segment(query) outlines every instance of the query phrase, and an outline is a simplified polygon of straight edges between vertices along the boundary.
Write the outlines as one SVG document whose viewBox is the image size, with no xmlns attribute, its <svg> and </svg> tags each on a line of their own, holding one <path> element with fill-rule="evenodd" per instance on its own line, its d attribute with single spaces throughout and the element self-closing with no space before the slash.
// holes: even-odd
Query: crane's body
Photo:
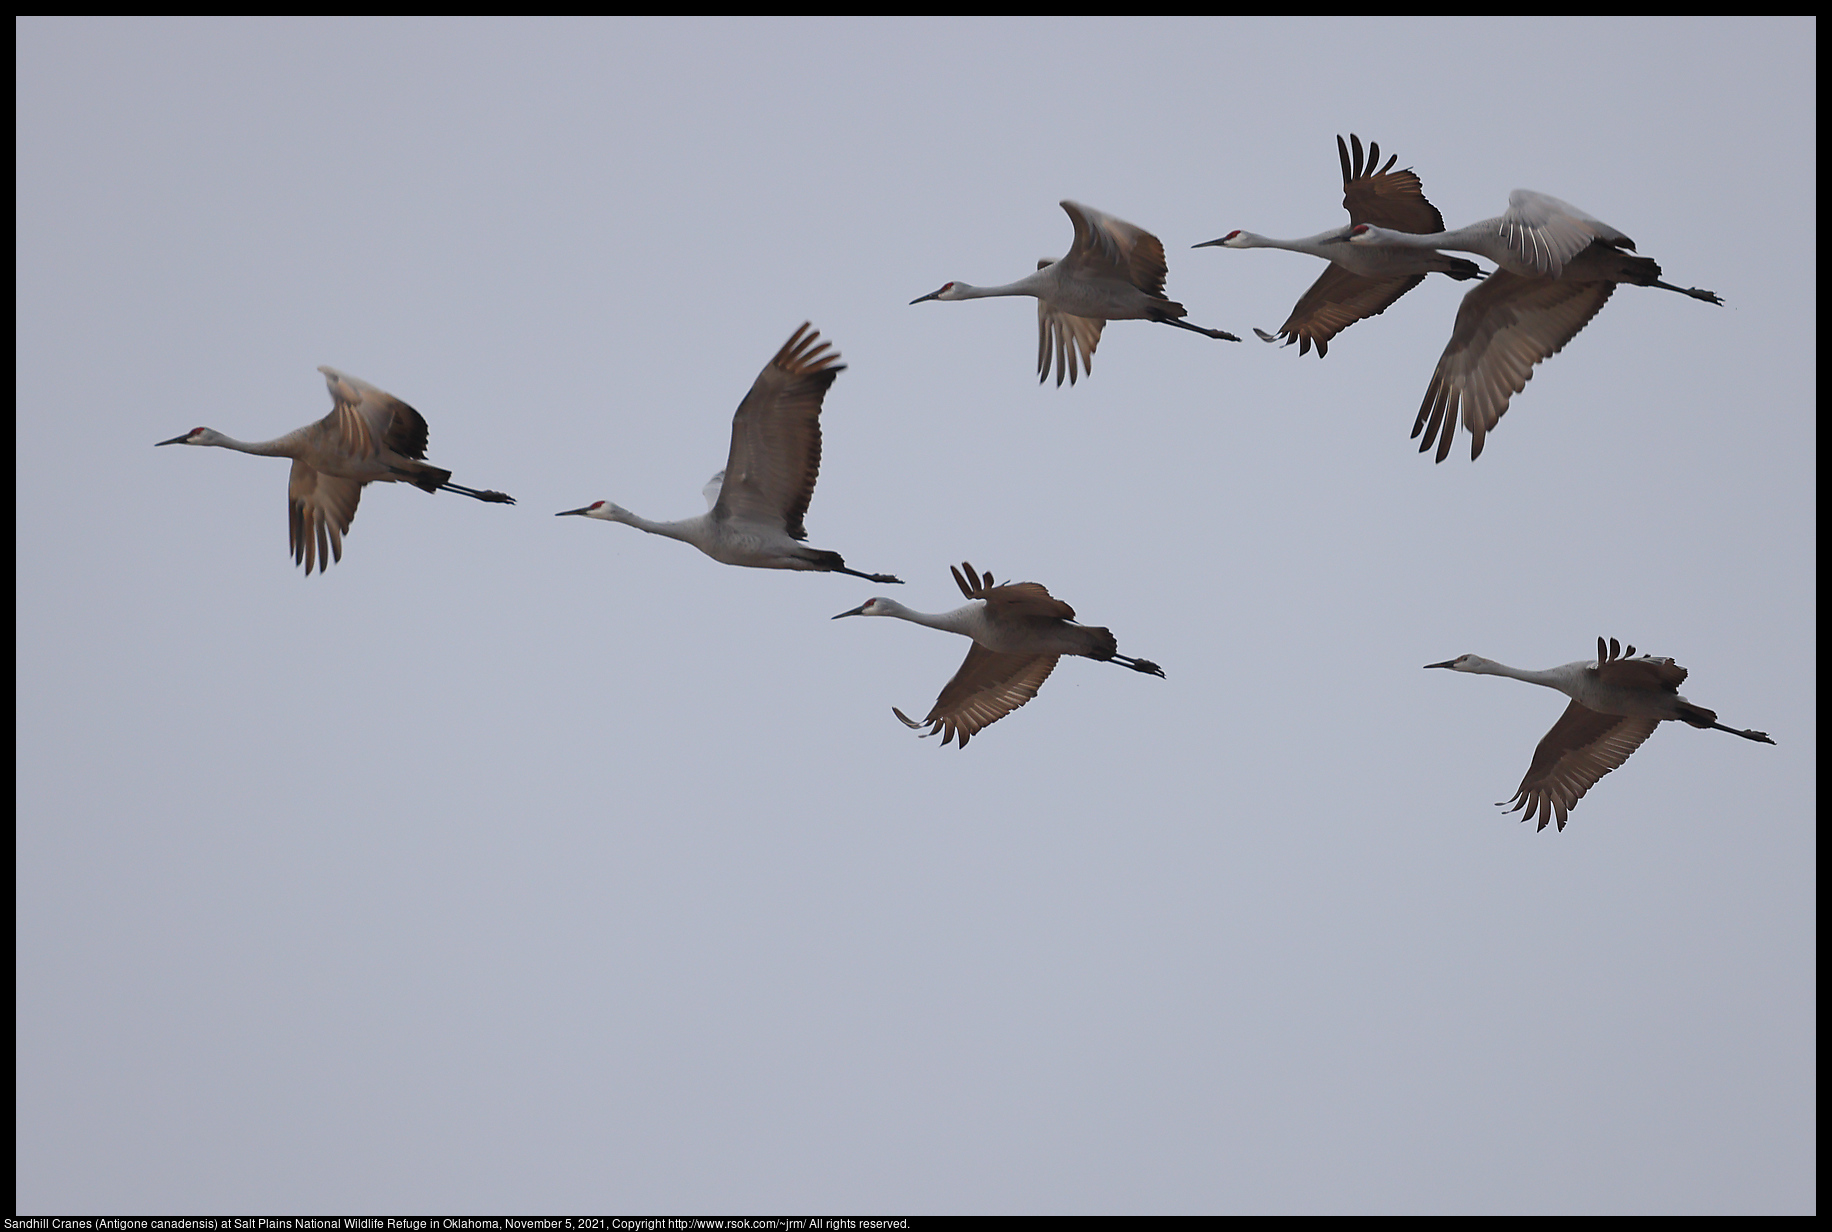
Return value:
<svg viewBox="0 0 1832 1232">
<path fill-rule="evenodd" d="M 371 482 L 407 482 L 427 492 L 451 491 L 490 503 L 515 503 L 506 493 L 468 488 L 451 482 L 451 472 L 423 461 L 428 438 L 426 421 L 413 407 L 361 379 L 321 365 L 334 406 L 325 418 L 270 441 L 244 442 L 203 426 L 158 444 L 220 447 L 259 456 L 287 457 L 293 460 L 288 489 L 290 550 L 308 575 L 341 560 L 341 540 L 353 520 L 363 487 Z"/>
<path fill-rule="evenodd" d="M 971 736 L 1030 700 L 1064 654 L 1121 664 L 1133 670 L 1162 677 L 1165 673 L 1154 663 L 1117 654 L 1117 641 L 1108 629 L 1074 623 L 1074 610 L 1034 582 L 995 584 L 990 573 L 981 575 L 968 563 L 950 571 L 969 603 L 948 612 L 922 613 L 887 598 L 873 598 L 860 607 L 834 616 L 888 616 L 971 638 L 975 644 L 924 720 L 917 723 L 893 706 L 893 712 L 907 727 L 929 727 L 928 735 L 944 732 L 943 745 L 956 740 L 963 749 Z"/>
<path fill-rule="evenodd" d="M 1417 232 L 1380 225 L 1362 225 L 1351 228 L 1351 242 L 1358 245 L 1461 251 L 1483 256 L 1502 268 L 1524 277 L 1561 277 L 1565 265 L 1595 242 L 1631 252 L 1636 246 L 1625 234 L 1562 200 L 1534 190 L 1517 189 L 1510 193 L 1507 213 L 1457 229 Z"/>
<path fill-rule="evenodd" d="M 1435 445 L 1437 462 L 1448 457 L 1459 419 L 1470 434 L 1472 461 L 1481 454 L 1486 437 L 1531 378 L 1535 366 L 1561 350 L 1607 303 L 1617 285 L 1627 283 L 1664 289 L 1715 304 L 1723 303 L 1715 293 L 1698 288 L 1683 288 L 1661 280 L 1661 268 L 1654 260 L 1633 254 L 1634 243 L 1620 231 L 1547 194 L 1517 188 L 1506 214 L 1453 231 L 1413 235 L 1373 225 L 1352 226 L 1349 246 L 1399 252 L 1447 249 L 1477 253 L 1501 267 L 1463 297 L 1449 342 L 1431 378 L 1412 431 L 1423 453 Z"/>
<path fill-rule="evenodd" d="M 1240 341 L 1235 335 L 1183 322 L 1185 307 L 1164 297 L 1165 261 L 1161 241 L 1140 227 L 1066 199 L 1060 203 L 1075 226 L 1072 247 L 1060 260 L 1040 259 L 1036 272 L 1013 283 L 985 287 L 954 281 L 910 303 L 1026 295 L 1038 299 L 1039 326 L 1038 381 L 1046 380 L 1054 358 L 1057 385 L 1076 382 L 1080 370 L 1091 372 L 1091 360 L 1107 320 L 1141 319 L 1161 322 L 1217 339 Z"/>
<path fill-rule="evenodd" d="M 1297 239 L 1278 239 L 1240 230 L 1232 231 L 1226 236 L 1193 247 L 1217 246 L 1238 249 L 1268 248 L 1296 252 L 1322 258 L 1359 277 L 1378 280 L 1442 272 L 1461 279 L 1481 278 L 1481 270 L 1474 263 L 1433 250 L 1388 248 L 1369 244 L 1357 245 L 1350 242 L 1351 225 L 1346 224 L 1332 230 Z"/>
<path fill-rule="evenodd" d="M 1598 638 L 1598 658 L 1541 670 L 1519 669 L 1471 654 L 1427 666 L 1469 673 L 1504 676 L 1558 690 L 1573 699 L 1562 717 L 1539 743 L 1531 767 L 1511 803 L 1511 811 L 1527 810 L 1522 820 L 1537 819 L 1541 830 L 1556 816 L 1559 830 L 1564 829 L 1568 812 L 1599 778 L 1621 765 L 1663 721 L 1681 721 L 1695 727 L 1721 730 L 1755 742 L 1775 743 L 1765 732 L 1731 728 L 1718 722 L 1715 712 L 1690 702 L 1676 691 L 1689 673 L 1670 658 L 1636 655 L 1632 645 L 1624 652 L 1617 640 Z"/>
<path fill-rule="evenodd" d="M 646 532 L 688 543 L 715 560 L 730 565 L 844 573 L 883 584 L 901 583 L 895 576 L 863 573 L 846 567 L 840 553 L 807 547 L 804 519 L 819 472 L 821 449 L 820 415 L 826 392 L 844 366 L 808 322 L 803 324 L 758 376 L 734 416 L 729 462 L 704 489 L 712 507 L 704 514 L 678 521 L 654 522 L 604 499 L 555 516 L 581 516 L 629 525 Z"/>
<path fill-rule="evenodd" d="M 1445 250 L 1470 252 L 1493 261 L 1499 268 L 1524 279 L 1565 279 L 1575 281 L 1637 282 L 1715 303 L 1723 302 L 1715 293 L 1697 288 L 1685 288 L 1659 281 L 1659 266 L 1649 258 L 1635 258 L 1642 266 L 1608 261 L 1604 252 L 1632 253 L 1636 246 L 1627 235 L 1559 199 L 1532 190 L 1516 189 L 1510 195 L 1509 212 L 1456 230 L 1421 233 L 1362 223 L 1349 228 L 1350 247 L 1409 252 Z"/>
<path fill-rule="evenodd" d="M 1315 343 L 1320 358 L 1326 355 L 1331 338 L 1358 321 L 1381 313 L 1435 271 L 1463 281 L 1483 276 L 1474 262 L 1430 249 L 1349 243 L 1350 232 L 1358 225 L 1377 224 L 1404 232 L 1441 231 L 1442 217 L 1424 196 L 1420 179 L 1411 169 L 1392 171 L 1397 155 L 1380 166 L 1378 143 L 1370 143 L 1366 158 L 1358 136 L 1351 134 L 1353 157 L 1340 136 L 1336 137 L 1344 189 L 1343 206 L 1350 216 L 1349 224 L 1295 241 L 1275 239 L 1240 230 L 1194 247 L 1276 248 L 1320 257 L 1332 263 L 1299 300 L 1285 324 L 1274 335 L 1255 329 L 1262 341 L 1299 342 L 1301 356 Z"/>
<path fill-rule="evenodd" d="M 727 515 L 723 518 L 713 511 L 685 519 L 667 522 L 652 521 L 608 501 L 599 501 L 590 506 L 556 515 L 576 515 L 625 524 L 646 532 L 690 544 L 720 563 L 750 567 L 842 572 L 884 584 L 899 583 L 900 579 L 883 575 L 860 573 L 845 567 L 840 553 L 812 548 L 789 534 L 781 525 Z"/>
</svg>

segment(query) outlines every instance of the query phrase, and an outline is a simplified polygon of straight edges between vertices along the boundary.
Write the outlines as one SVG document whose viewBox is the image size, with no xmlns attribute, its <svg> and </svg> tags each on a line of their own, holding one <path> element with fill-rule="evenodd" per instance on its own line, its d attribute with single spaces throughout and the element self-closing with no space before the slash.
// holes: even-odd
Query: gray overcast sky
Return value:
<svg viewBox="0 0 1832 1232">
<path fill-rule="evenodd" d="M 1809 21 L 1269 20 L 1177 22 L 29 21 L 18 24 L 18 1209 L 22 1211 L 1559 1212 L 1809 1212 L 1815 1208 L 1816 25 Z M 1421 458 L 1406 434 L 1465 287 L 1436 278 L 1317 357 L 1260 345 L 1322 267 L 1303 255 L 1189 248 L 1235 228 L 1304 236 L 1342 221 L 1334 135 L 1354 131 L 1415 168 L 1452 227 L 1499 213 L 1515 186 L 1555 193 L 1623 229 L 1680 284 L 1719 291 L 1726 307 L 1629 286 L 1516 399 L 1479 460 Z M 1034 702 L 959 751 L 916 739 L 888 711 L 925 712 L 967 643 L 898 622 L 827 619 L 884 589 L 848 577 L 732 568 L 630 528 L 551 516 L 604 497 L 659 519 L 696 514 L 748 382 L 803 319 L 841 351 L 809 541 L 907 581 L 895 596 L 928 611 L 957 605 L 950 562 L 1044 583 L 1169 679 L 1065 660 Z M 432 460 L 516 507 L 372 486 L 337 566 L 308 580 L 286 556 L 284 462 L 151 445 L 202 423 L 247 440 L 282 435 L 329 410 L 318 363 L 361 375 L 426 414 Z M 1669 724 L 1544 834 L 1499 812 L 1565 701 L 1546 689 L 1419 669 L 1467 650 L 1533 668 L 1589 657 L 1600 633 L 1681 662 L 1688 696 L 1777 747 Z M 950 279 L 1005 283 L 1068 247 L 1070 197 L 1161 235 L 1172 297 L 1243 344 L 1117 321 L 1079 386 L 1037 386 L 1030 301 L 907 304 Z"/>
</svg>

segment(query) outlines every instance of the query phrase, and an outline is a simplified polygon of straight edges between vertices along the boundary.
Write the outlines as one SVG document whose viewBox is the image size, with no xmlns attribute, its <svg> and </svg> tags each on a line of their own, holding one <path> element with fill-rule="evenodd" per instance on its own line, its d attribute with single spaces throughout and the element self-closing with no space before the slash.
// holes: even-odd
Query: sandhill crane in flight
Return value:
<svg viewBox="0 0 1832 1232">
<path fill-rule="evenodd" d="M 1724 301 L 1710 290 L 1680 287 L 1661 281 L 1661 267 L 1652 259 L 1631 255 L 1635 245 L 1626 235 L 1555 197 L 1519 188 L 1510 194 L 1508 213 L 1458 230 L 1416 235 L 1365 224 L 1351 228 L 1350 245 L 1402 250 L 1443 249 L 1472 252 L 1496 262 L 1500 268 L 1464 297 L 1451 338 L 1433 374 L 1412 431 L 1423 453 L 1436 444 L 1438 463 L 1448 457 L 1459 416 L 1471 437 L 1471 460 L 1481 454 L 1487 432 L 1494 429 L 1513 395 L 1522 391 L 1536 365 L 1562 349 L 1601 310 L 1619 283 L 1658 287 L 1718 305 Z"/>
<path fill-rule="evenodd" d="M 1165 672 L 1154 663 L 1117 654 L 1117 642 L 1108 629 L 1074 624 L 1074 610 L 1035 582 L 995 584 L 990 573 L 978 575 L 970 563 L 950 571 L 969 603 L 946 613 L 918 613 L 891 599 L 875 598 L 832 619 L 854 616 L 889 616 L 971 637 L 974 641 L 962 665 L 942 691 L 924 721 L 915 722 L 893 706 L 894 715 L 910 728 L 930 727 L 924 737 L 944 732 L 943 745 L 955 739 L 963 750 L 970 737 L 1029 701 L 1048 677 L 1060 656 L 1068 654 L 1117 663 L 1136 671 L 1163 677 Z"/>
<path fill-rule="evenodd" d="M 1680 720 L 1695 727 L 1721 730 L 1754 741 L 1775 744 L 1765 732 L 1730 728 L 1717 722 L 1716 712 L 1691 703 L 1676 691 L 1689 673 L 1670 658 L 1635 656 L 1635 648 L 1599 637 L 1597 658 L 1539 671 L 1518 669 L 1470 654 L 1425 667 L 1510 677 L 1560 690 L 1572 699 L 1564 713 L 1542 740 L 1513 800 L 1500 803 L 1511 812 L 1526 808 L 1523 820 L 1537 819 L 1542 831 L 1555 814 L 1559 831 L 1565 827 L 1568 812 L 1602 776 L 1622 765 L 1663 720 Z"/>
<path fill-rule="evenodd" d="M 1014 283 L 983 288 L 954 280 L 910 303 L 1004 296 L 1032 296 L 1038 299 L 1039 331 L 1038 371 L 1040 383 L 1047 378 L 1053 353 L 1058 387 L 1066 374 L 1072 386 L 1078 377 L 1077 363 L 1091 374 L 1091 359 L 1108 320 L 1144 319 L 1160 322 L 1218 339 L 1240 341 L 1236 335 L 1185 323 L 1186 308 L 1163 297 L 1166 266 L 1161 241 L 1144 229 L 1066 199 L 1060 203 L 1074 225 L 1074 238 L 1070 250 L 1059 260 L 1039 259 L 1037 272 Z"/>
<path fill-rule="evenodd" d="M 203 426 L 156 445 L 217 446 L 255 455 L 293 458 L 288 491 L 290 549 L 296 563 L 302 563 L 309 577 L 315 565 L 321 573 L 341 557 L 341 539 L 352 523 L 364 485 L 373 482 L 407 482 L 427 492 L 452 491 L 486 502 L 514 504 L 513 498 L 501 492 L 473 489 L 450 482 L 452 472 L 423 462 L 428 438 L 427 423 L 415 409 L 370 383 L 321 365 L 335 407 L 321 420 L 267 442 L 242 442 Z"/>
<path fill-rule="evenodd" d="M 1371 142 L 1365 158 L 1358 136 L 1351 134 L 1354 158 L 1340 136 L 1336 137 L 1343 181 L 1343 203 L 1351 222 L 1328 232 L 1296 240 L 1273 239 L 1240 230 L 1193 247 L 1276 248 L 1319 256 L 1332 263 L 1302 296 L 1276 335 L 1254 328 L 1263 341 L 1299 342 L 1301 356 L 1315 343 L 1320 358 L 1326 355 L 1329 341 L 1356 322 L 1381 313 L 1435 271 L 1459 280 L 1483 277 L 1476 263 L 1434 251 L 1359 246 L 1348 243 L 1350 228 L 1365 223 L 1413 233 L 1440 232 L 1444 226 L 1441 214 L 1424 196 L 1419 178 L 1410 168 L 1395 172 L 1396 154 L 1381 167 L 1379 144 Z"/>
<path fill-rule="evenodd" d="M 838 572 L 884 584 L 900 584 L 895 576 L 863 573 L 846 567 L 840 553 L 806 547 L 805 515 L 819 472 L 821 449 L 820 415 L 826 392 L 844 366 L 808 322 L 803 324 L 764 368 L 734 414 L 728 463 L 703 490 L 711 505 L 706 514 L 675 522 L 652 522 L 605 500 L 555 516 L 580 516 L 628 524 L 644 531 L 687 542 L 721 563 L 753 567 Z"/>
</svg>

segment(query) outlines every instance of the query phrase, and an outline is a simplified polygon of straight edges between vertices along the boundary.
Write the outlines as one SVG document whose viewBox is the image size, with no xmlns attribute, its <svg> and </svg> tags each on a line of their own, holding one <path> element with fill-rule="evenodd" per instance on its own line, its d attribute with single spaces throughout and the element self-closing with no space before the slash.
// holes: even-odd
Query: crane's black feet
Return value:
<svg viewBox="0 0 1832 1232">
<path fill-rule="evenodd" d="M 1181 319 L 1170 317 L 1153 318 L 1161 323 L 1181 328 L 1213 338 L 1237 342 L 1242 341 L 1239 337 L 1228 332 L 1197 326 Z"/>
<path fill-rule="evenodd" d="M 456 484 L 449 481 L 440 485 L 440 490 L 448 490 L 486 502 L 516 504 L 514 498 L 504 493 L 492 490 L 479 490 Z"/>
<path fill-rule="evenodd" d="M 831 566 L 830 571 L 837 572 L 881 584 L 904 584 L 901 578 L 889 575 L 866 573 L 849 568 L 842 565 Z"/>
</svg>

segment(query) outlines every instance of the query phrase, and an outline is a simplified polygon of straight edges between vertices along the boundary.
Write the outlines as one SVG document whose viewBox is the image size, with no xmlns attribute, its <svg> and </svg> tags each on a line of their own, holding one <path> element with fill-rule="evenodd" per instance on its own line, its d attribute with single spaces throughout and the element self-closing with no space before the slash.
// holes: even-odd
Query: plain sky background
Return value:
<svg viewBox="0 0 1832 1232">
<path fill-rule="evenodd" d="M 1805 1213 L 1815 1209 L 1816 25 L 1810 21 L 1226 19 L 1192 21 L 39 21 L 17 23 L 17 1209 L 23 1212 L 1014 1212 Z M 1726 307 L 1629 286 L 1516 399 L 1479 460 L 1421 457 L 1407 433 L 1465 287 L 1438 277 L 1312 356 L 1259 344 L 1323 267 L 1301 254 L 1189 248 L 1235 228 L 1302 237 L 1343 222 L 1334 136 L 1353 131 L 1416 169 L 1451 227 L 1498 214 L 1515 186 L 1555 193 L 1625 231 L 1680 284 L 1719 291 Z M 908 584 L 721 566 L 682 544 L 554 513 L 606 498 L 661 519 L 697 514 L 742 392 L 804 319 L 841 351 L 809 541 Z M 961 562 L 1045 585 L 1169 678 L 1065 659 L 1035 701 L 957 751 L 904 730 L 889 708 L 925 713 L 967 644 L 894 621 L 828 620 L 881 591 L 927 611 L 961 602 L 946 567 Z M 277 437 L 329 411 L 319 363 L 363 376 L 425 413 L 432 461 L 517 507 L 372 485 L 336 567 L 307 579 L 286 554 L 285 462 L 152 444 L 203 423 L 245 440 Z M 1562 834 L 1499 812 L 1566 699 L 1522 683 L 1419 670 L 1465 651 L 1537 668 L 1589 657 L 1603 634 L 1689 667 L 1686 694 L 1777 747 L 1669 724 L 1583 800 Z M 1067 197 L 1135 222 L 1164 239 L 1171 296 L 1242 344 L 1116 321 L 1079 386 L 1037 385 L 1032 301 L 908 304 L 948 280 L 1011 282 L 1068 247 Z"/>
</svg>

